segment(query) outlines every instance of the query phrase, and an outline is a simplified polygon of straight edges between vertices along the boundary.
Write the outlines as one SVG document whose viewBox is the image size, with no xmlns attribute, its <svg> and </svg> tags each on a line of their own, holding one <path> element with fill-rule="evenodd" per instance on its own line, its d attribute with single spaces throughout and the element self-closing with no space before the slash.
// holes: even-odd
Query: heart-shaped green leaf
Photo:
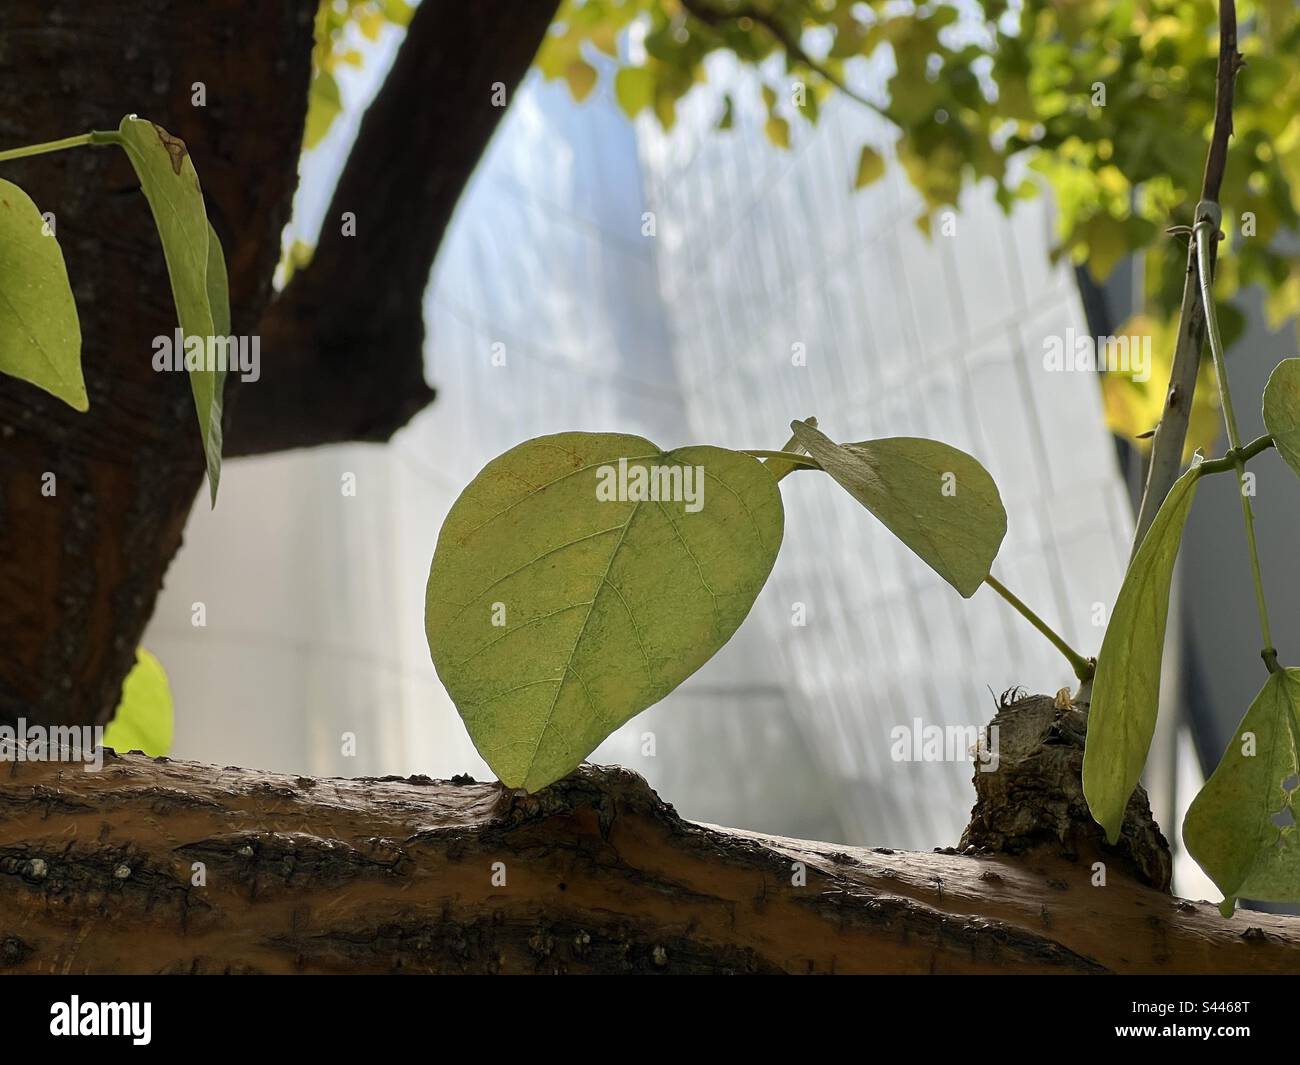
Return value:
<svg viewBox="0 0 1300 1065">
<path fill-rule="evenodd" d="M 168 755 L 173 741 L 173 703 L 166 674 L 157 658 L 143 648 L 138 648 L 136 664 L 125 679 L 120 703 L 111 722 L 105 730 L 102 744 L 119 752 L 137 750 L 155 757 Z"/>
<path fill-rule="evenodd" d="M 1083 788 L 1092 816 L 1104 828 L 1111 843 L 1118 841 L 1127 804 L 1136 786 L 1146 760 L 1157 717 L 1161 669 L 1171 580 L 1184 526 L 1194 498 L 1199 475 L 1199 457 L 1195 465 L 1178 479 L 1168 494 L 1127 571 L 1105 634 L 1094 677 L 1083 767 Z"/>
<path fill-rule="evenodd" d="M 1266 428 L 1271 435 L 1278 452 L 1296 473 L 1300 475 L 1300 358 L 1290 358 L 1279 363 L 1270 376 L 1263 394 L 1263 418 Z"/>
<path fill-rule="evenodd" d="M 1007 530 L 1007 518 L 995 482 L 979 462 L 960 450 L 934 440 L 915 438 L 890 438 L 838 445 L 806 421 L 791 424 L 796 441 L 843 487 L 958 592 L 969 599 L 985 580 Z"/>
<path fill-rule="evenodd" d="M 186 360 L 203 442 L 211 495 L 214 504 L 221 462 L 220 413 L 221 394 L 219 374 L 210 364 L 215 329 L 208 284 L 210 228 L 198 177 L 184 143 L 153 123 L 127 115 L 119 126 L 120 141 L 139 179 L 162 244 L 180 327 L 186 340 Z M 199 338 L 204 348 L 191 360 L 190 338 Z"/>
<path fill-rule="evenodd" d="M 635 435 L 567 433 L 529 440 L 491 461 L 456 500 L 440 532 L 427 586 L 426 628 L 433 661 L 479 752 L 507 786 L 537 790 L 567 774 L 616 728 L 672 691 L 723 646 L 746 617 L 774 562 L 783 535 L 783 507 L 774 477 L 757 459 L 715 447 L 689 447 L 667 452 Z"/>
<path fill-rule="evenodd" d="M 1298 834 L 1296 793 L 1300 775 L 1300 670 L 1292 668 L 1271 674 L 1247 712 L 1214 773 L 1191 804 L 1183 824 L 1183 838 L 1188 850 L 1226 896 L 1221 908 L 1226 917 L 1232 913 L 1236 897 L 1275 902 L 1300 902 L 1300 838 Z"/>
<path fill-rule="evenodd" d="M 80 364 L 81 340 L 78 317 L 61 250 L 33 201 L 16 185 L 0 179 L 0 372 L 15 376 L 45 390 L 81 412 L 89 408 Z"/>
</svg>

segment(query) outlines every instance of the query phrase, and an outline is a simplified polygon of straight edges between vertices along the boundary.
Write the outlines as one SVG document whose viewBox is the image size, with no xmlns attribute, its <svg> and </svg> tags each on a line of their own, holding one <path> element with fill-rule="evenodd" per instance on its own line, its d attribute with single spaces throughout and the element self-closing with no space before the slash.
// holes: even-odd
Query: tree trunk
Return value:
<svg viewBox="0 0 1300 1065">
<path fill-rule="evenodd" d="M 0 720 L 90 723 L 110 718 L 203 476 L 204 462 L 189 384 L 184 374 L 154 372 L 152 338 L 171 335 L 177 323 L 159 238 L 129 162 L 117 148 L 83 148 L 4 165 L 4 176 L 26 189 L 41 210 L 54 212 L 80 319 L 90 411 L 81 414 L 26 383 L 0 375 Z M 250 5 L 239 0 L 96 2 L 57 13 L 45 0 L 7 0 L 0 14 L 0 76 L 7 88 L 3 135 L 4 146 L 33 144 L 95 129 L 114 129 L 127 112 L 153 120 L 187 143 L 227 259 L 234 333 L 251 334 L 265 305 L 294 188 L 306 104 L 315 0 Z M 55 474 L 55 496 L 41 492 L 45 473 Z M 197 82 L 206 90 L 206 106 L 192 105 Z"/>
<path fill-rule="evenodd" d="M 344 171 L 329 217 L 348 209 L 358 217 L 355 238 L 327 225 L 317 257 L 272 304 L 271 281 L 296 182 L 308 88 L 316 0 L 253 4 L 232 0 L 97 0 L 60 17 L 44 0 L 13 0 L 0 6 L 0 73 L 10 90 L 1 138 L 5 147 L 38 143 L 97 128 L 115 128 L 127 112 L 150 118 L 187 142 L 228 261 L 234 333 L 261 337 L 262 380 L 228 389 L 227 453 L 250 454 L 334 441 L 385 439 L 433 397 L 423 380 L 423 295 L 435 253 L 458 198 L 504 110 L 492 102 L 498 81 L 512 96 L 545 34 L 558 0 L 423 0 Z M 177 323 L 158 237 L 130 166 L 116 149 L 82 149 L 6 164 L 3 175 L 26 189 L 42 211 L 54 211 L 81 321 L 90 412 L 81 415 L 28 384 L 0 374 L 0 722 L 89 723 L 109 720 L 202 480 L 204 463 L 188 380 L 152 371 L 152 337 L 171 334 Z M 41 492 L 47 472 L 56 476 L 54 497 Z M 206 92 L 206 107 L 192 103 L 199 81 Z"/>
<path fill-rule="evenodd" d="M 531 797 L 467 779 L 318 779 L 112 755 L 98 774 L 74 764 L 14 763 L 0 775 L 0 969 L 25 972 L 856 973 L 1293 973 L 1300 964 L 1300 932 L 1292 918 L 1250 913 L 1223 920 L 1214 906 L 1181 901 L 1151 886 L 1130 853 L 1108 851 L 1094 827 L 1060 820 L 1074 796 L 1034 805 L 1029 836 L 999 838 L 1012 851 L 908 853 L 786 839 L 686 822 L 631 771 L 589 767 Z M 996 799 L 1007 813 L 1059 763 L 1078 768 L 1069 710 L 1054 712 L 1050 700 L 1027 700 L 999 712 L 1005 736 Z M 975 812 L 988 840 L 998 812 L 979 808 L 993 793 L 983 792 Z M 1095 860 L 1109 866 L 1105 886 L 1095 886 Z M 1134 847 L 1148 827 L 1127 833 Z"/>
</svg>

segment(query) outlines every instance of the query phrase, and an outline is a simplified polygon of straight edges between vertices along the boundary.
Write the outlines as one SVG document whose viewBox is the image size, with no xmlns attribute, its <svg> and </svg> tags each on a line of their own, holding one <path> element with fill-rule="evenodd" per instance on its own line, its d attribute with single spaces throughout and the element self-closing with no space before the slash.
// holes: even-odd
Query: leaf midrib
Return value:
<svg viewBox="0 0 1300 1065">
<path fill-rule="evenodd" d="M 525 787 L 536 765 L 543 740 L 552 723 L 558 702 L 566 682 L 579 646 L 583 639 L 595 606 L 606 586 L 612 568 L 633 521 L 641 509 L 642 501 L 637 499 L 610 554 L 606 569 L 602 574 L 565 663 L 544 721 L 538 733 L 537 739 L 524 771 L 523 779 Z"/>
</svg>

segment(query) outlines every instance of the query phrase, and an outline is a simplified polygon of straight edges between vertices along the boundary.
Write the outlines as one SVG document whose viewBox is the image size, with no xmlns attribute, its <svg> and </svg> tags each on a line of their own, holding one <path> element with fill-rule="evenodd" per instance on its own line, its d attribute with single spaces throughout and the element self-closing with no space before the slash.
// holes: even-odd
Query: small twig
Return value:
<svg viewBox="0 0 1300 1065">
<path fill-rule="evenodd" d="M 682 8 L 698 20 L 713 28 L 722 23 L 747 19 L 765 29 L 785 50 L 789 56 L 845 95 L 897 126 L 897 122 L 880 106 L 853 90 L 840 76 L 806 53 L 796 35 L 790 33 L 771 13 L 764 11 L 749 3 L 730 5 L 724 10 L 713 7 L 707 0 L 680 0 Z"/>
<path fill-rule="evenodd" d="M 1199 292 L 1199 274 L 1194 240 L 1189 247 L 1178 331 L 1164 410 L 1153 441 L 1147 479 L 1137 519 L 1131 561 L 1180 471 L 1205 336 L 1205 318 Z M 1220 44 L 1217 69 L 1215 119 L 1203 177 L 1201 200 L 1217 204 L 1226 162 L 1228 142 L 1233 130 L 1232 111 L 1236 75 L 1243 62 L 1237 50 L 1237 26 L 1234 0 L 1221 0 L 1219 15 Z M 1215 256 L 1212 249 L 1210 260 L 1212 268 Z"/>
</svg>

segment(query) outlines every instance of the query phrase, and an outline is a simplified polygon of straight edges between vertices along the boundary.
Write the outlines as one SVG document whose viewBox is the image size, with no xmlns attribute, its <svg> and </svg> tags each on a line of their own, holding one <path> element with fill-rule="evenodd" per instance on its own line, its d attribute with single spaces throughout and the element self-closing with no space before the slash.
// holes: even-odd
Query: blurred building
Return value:
<svg viewBox="0 0 1300 1065">
<path fill-rule="evenodd" d="M 1084 652 L 1095 652 L 1127 558 L 1132 519 L 1093 375 L 1043 370 L 1043 338 L 1087 327 L 1070 269 L 1049 264 L 1050 204 L 1034 199 L 1005 218 L 985 189 L 970 193 L 950 235 L 925 239 L 912 222 L 920 207 L 895 167 L 874 187 L 850 190 L 858 147 L 890 140 L 873 115 L 848 101 L 832 100 L 815 129 L 798 128 L 788 153 L 767 146 L 754 85 L 721 67 L 716 76 L 736 97 L 735 129 L 716 133 L 719 98 L 693 94 L 671 135 L 624 118 L 606 97 L 575 106 L 564 88 L 528 80 L 461 202 L 427 292 L 427 375 L 440 397 L 388 446 L 343 446 L 229 463 L 216 512 L 196 507 L 146 641 L 167 667 L 177 697 L 176 757 L 320 774 L 488 774 L 432 669 L 423 632 L 423 590 L 438 529 L 453 500 L 483 464 L 521 439 L 570 428 L 638 433 L 663 446 L 705 442 L 740 448 L 780 447 L 791 419 L 814 414 L 834 439 L 930 435 L 975 454 L 997 479 L 1010 521 L 996 573 Z M 826 477 L 800 473 L 784 480 L 786 540 L 772 577 L 738 636 L 679 690 L 616 733 L 592 757 L 636 768 L 687 817 L 778 833 L 914 848 L 956 843 L 973 798 L 970 761 L 894 762 L 890 734 L 894 726 L 986 724 L 999 692 L 1015 686 L 1049 693 L 1074 682 L 1067 664 L 987 588 L 965 602 Z M 351 134 L 346 121 L 308 163 L 297 225 L 310 237 Z M 207 627 L 191 627 L 193 602 L 206 603 Z M 343 474 L 356 474 L 356 497 L 340 492 Z M 343 755 L 343 733 L 356 735 L 356 756 Z M 642 754 L 644 733 L 655 733 L 655 757 Z"/>
</svg>

